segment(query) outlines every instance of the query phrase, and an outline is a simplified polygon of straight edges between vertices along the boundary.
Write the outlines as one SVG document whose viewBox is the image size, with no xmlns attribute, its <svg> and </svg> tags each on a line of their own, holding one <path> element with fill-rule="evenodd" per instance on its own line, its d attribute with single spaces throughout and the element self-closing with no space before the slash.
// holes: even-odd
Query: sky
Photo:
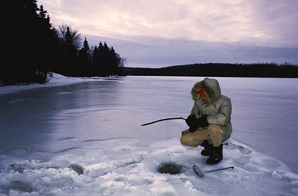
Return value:
<svg viewBox="0 0 298 196">
<path fill-rule="evenodd" d="M 90 46 L 97 45 L 100 41 L 114 47 L 115 51 L 128 61 L 126 67 L 160 67 L 185 64 L 217 62 L 222 63 L 276 63 L 281 64 L 286 62 L 298 65 L 298 11 L 298 0 L 219 0 L 215 1 L 195 0 L 174 0 L 168 1 L 152 0 L 148 1 L 142 0 L 38 0 L 38 5 L 42 4 L 50 16 L 52 25 L 57 28 L 61 25 L 68 25 L 81 33 L 82 38 L 87 37 Z"/>
</svg>

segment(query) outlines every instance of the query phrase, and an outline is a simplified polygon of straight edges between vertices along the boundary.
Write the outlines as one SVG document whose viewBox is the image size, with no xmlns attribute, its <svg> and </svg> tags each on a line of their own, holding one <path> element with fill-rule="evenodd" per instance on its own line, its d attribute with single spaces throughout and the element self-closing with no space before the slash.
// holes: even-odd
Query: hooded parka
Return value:
<svg viewBox="0 0 298 196">
<path fill-rule="evenodd" d="M 192 89 L 192 97 L 194 101 L 194 105 L 191 111 L 190 115 L 194 115 L 198 118 L 202 116 L 207 115 L 207 120 L 210 125 L 214 124 L 219 125 L 223 133 L 223 137 L 222 140 L 225 141 L 230 138 L 232 131 L 231 117 L 232 109 L 231 100 L 226 96 L 221 94 L 221 90 L 218 81 L 215 79 L 205 78 L 203 81 L 196 83 Z M 202 89 L 205 91 L 207 96 L 207 101 L 204 100 L 199 96 L 195 93 Z"/>
</svg>

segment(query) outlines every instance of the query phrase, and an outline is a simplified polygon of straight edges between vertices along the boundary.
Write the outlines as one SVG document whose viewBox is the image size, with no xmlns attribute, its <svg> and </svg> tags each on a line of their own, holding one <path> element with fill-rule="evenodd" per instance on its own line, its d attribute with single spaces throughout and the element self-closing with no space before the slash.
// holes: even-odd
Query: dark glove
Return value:
<svg viewBox="0 0 298 196">
<path fill-rule="evenodd" d="M 196 125 L 199 127 L 205 127 L 209 126 L 208 120 L 207 119 L 207 115 L 205 115 L 203 116 L 198 119 L 197 118 Z"/>
<path fill-rule="evenodd" d="M 186 124 L 190 127 L 196 126 L 195 125 L 195 121 L 197 120 L 195 115 L 191 115 L 187 117 L 189 118 L 186 119 Z"/>
<path fill-rule="evenodd" d="M 189 130 L 191 133 L 195 131 L 197 129 L 196 124 L 196 120 L 197 120 L 195 115 L 190 115 L 186 120 L 187 125 L 189 126 Z"/>
<path fill-rule="evenodd" d="M 207 115 L 201 117 L 197 119 L 194 115 L 189 116 L 186 120 L 186 122 L 189 127 L 189 131 L 192 132 L 193 132 L 200 127 L 207 127 L 209 124 L 207 120 Z"/>
</svg>

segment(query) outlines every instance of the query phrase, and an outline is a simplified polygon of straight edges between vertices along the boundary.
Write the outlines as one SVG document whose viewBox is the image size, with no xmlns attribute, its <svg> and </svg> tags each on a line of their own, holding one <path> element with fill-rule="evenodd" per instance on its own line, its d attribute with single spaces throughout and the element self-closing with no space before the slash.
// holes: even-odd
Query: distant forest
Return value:
<svg viewBox="0 0 298 196">
<path fill-rule="evenodd" d="M 1 28 L 0 35 L 2 39 L 0 57 L 0 85 L 26 84 L 29 83 L 46 83 L 51 76 L 52 71 L 67 76 L 100 76 L 117 75 L 122 74 L 122 69 L 126 60 L 122 58 L 115 51 L 113 47 L 110 47 L 105 43 L 100 42 L 99 45 L 90 47 L 85 36 L 84 42 L 77 30 L 73 30 L 69 25 L 61 25 L 58 29 L 54 28 L 50 22 L 50 18 L 43 6 L 37 7 L 37 0 L 2 0 L 0 8 L 1 17 L 0 22 Z"/>
<path fill-rule="evenodd" d="M 268 64 L 264 63 L 256 64 L 239 64 L 217 63 L 207 63 L 203 64 L 180 65 L 160 68 L 124 68 L 124 72 L 126 75 L 147 76 L 206 76 L 229 77 L 261 77 L 294 78 L 298 78 L 298 66 L 286 63 L 280 65 L 273 63 Z"/>
</svg>

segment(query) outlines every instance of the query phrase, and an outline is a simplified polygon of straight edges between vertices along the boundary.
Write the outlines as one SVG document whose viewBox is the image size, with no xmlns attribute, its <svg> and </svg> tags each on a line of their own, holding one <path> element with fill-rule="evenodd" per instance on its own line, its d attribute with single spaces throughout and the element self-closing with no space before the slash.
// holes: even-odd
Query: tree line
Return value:
<svg viewBox="0 0 298 196">
<path fill-rule="evenodd" d="M 156 76 L 197 76 L 231 77 L 261 77 L 284 78 L 298 78 L 298 66 L 285 62 L 284 64 L 268 63 L 241 64 L 219 63 L 207 63 L 199 64 L 181 65 L 159 68 L 125 68 L 124 73 L 128 75 Z"/>
<path fill-rule="evenodd" d="M 78 30 L 73 30 L 69 25 L 61 25 L 58 29 L 54 28 L 50 22 L 50 18 L 46 11 L 41 4 L 38 8 L 36 0 L 2 0 L 0 8 L 1 17 L 0 22 L 1 27 L 0 35 L 2 39 L 2 49 L 0 53 L 0 84 L 4 85 L 8 85 L 24 83 L 46 83 L 51 76 L 52 71 L 58 73 L 68 76 L 97 76 L 120 75 L 125 64 L 126 60 L 116 53 L 113 47 L 110 47 L 105 43 L 100 42 L 98 45 L 90 47 L 86 37 L 83 42 Z"/>
</svg>

